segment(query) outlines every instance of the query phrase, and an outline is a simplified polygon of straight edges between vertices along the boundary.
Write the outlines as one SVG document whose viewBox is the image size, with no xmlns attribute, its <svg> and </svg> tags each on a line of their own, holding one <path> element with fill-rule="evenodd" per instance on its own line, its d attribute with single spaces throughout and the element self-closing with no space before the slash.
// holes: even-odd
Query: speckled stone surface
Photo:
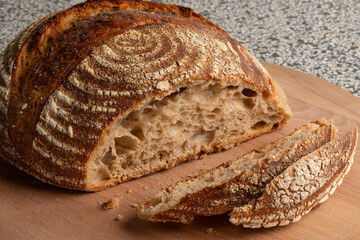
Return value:
<svg viewBox="0 0 360 240">
<path fill-rule="evenodd" d="M 236 0 L 157 0 L 161 2 L 172 3 L 189 7 L 200 13 L 226 30 L 260 60 L 293 68 L 319 77 L 334 83 L 359 97 L 360 97 L 360 0 L 323 0 L 319 1 L 315 0 L 264 0 L 260 1 Z M 0 0 L 0 52 L 26 26 L 40 17 L 69 6 L 82 1 L 76 0 L 65 1 L 59 0 Z"/>
</svg>

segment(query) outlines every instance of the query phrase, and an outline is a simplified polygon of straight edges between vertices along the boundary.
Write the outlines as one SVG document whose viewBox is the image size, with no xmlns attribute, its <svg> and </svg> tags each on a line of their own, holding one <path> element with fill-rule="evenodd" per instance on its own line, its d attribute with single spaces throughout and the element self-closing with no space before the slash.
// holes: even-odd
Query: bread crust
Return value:
<svg viewBox="0 0 360 240">
<path fill-rule="evenodd" d="M 114 37 L 132 29 L 136 29 L 155 24 L 162 28 L 187 29 L 202 36 L 216 38 L 228 45 L 241 61 L 239 68 L 243 74 L 228 75 L 220 73 L 213 74 L 212 69 L 202 68 L 188 76 L 182 83 L 213 79 L 219 81 L 247 82 L 267 96 L 283 111 L 284 121 L 279 124 L 278 129 L 291 117 L 291 112 L 286 103 L 286 98 L 282 90 L 261 65 L 248 53 L 244 47 L 233 39 L 223 30 L 190 9 L 178 6 L 140 1 L 105 1 L 96 0 L 83 3 L 44 18 L 29 26 L 10 44 L 1 57 L 1 74 L 0 78 L 1 106 L 0 116 L 1 126 L 0 140 L 2 157 L 19 168 L 44 181 L 69 188 L 88 190 L 98 190 L 106 186 L 91 188 L 87 185 L 87 163 L 94 149 L 103 141 L 106 128 L 110 123 L 124 115 L 154 95 L 161 97 L 172 92 L 168 89 L 158 88 L 159 79 L 134 88 L 134 82 L 120 82 L 117 91 L 130 90 L 139 94 L 126 94 L 119 98 L 115 111 L 102 114 L 96 109 L 92 112 L 72 110 L 71 114 L 77 118 L 95 119 L 101 127 L 97 128 L 81 126 L 79 129 L 83 135 L 76 139 L 72 137 L 72 128 L 59 133 L 51 132 L 55 130 L 38 127 L 41 115 L 48 106 L 52 96 L 67 93 L 74 92 L 69 80 L 70 76 L 93 50 Z M 95 105 L 101 98 L 92 98 L 83 92 L 72 95 L 77 100 Z M 51 141 L 56 146 L 44 146 L 37 140 L 42 138 Z M 88 74 L 80 73 L 84 79 L 89 80 Z M 47 152 L 36 151 L 42 147 L 47 148 Z M 48 136 L 55 133 L 57 140 Z M 68 149 L 61 152 L 58 147 Z M 90 141 L 86 136 L 94 136 Z M 235 143 L 224 144 L 225 147 Z M 186 160 L 181 158 L 177 163 Z M 62 142 L 68 144 L 67 148 Z M 171 87 L 174 83 L 169 82 Z M 264 132 L 259 131 L 257 135 Z"/>
<path fill-rule="evenodd" d="M 59 37 L 49 35 L 45 46 L 39 44 L 39 40 L 46 37 L 37 30 L 31 36 L 29 41 L 25 43 L 18 53 L 18 56 L 15 61 L 9 93 L 8 120 L 10 138 L 18 150 L 25 158 L 28 157 L 31 151 L 31 145 L 34 128 L 43 107 L 51 94 L 59 87 L 75 68 L 89 53 L 94 47 L 119 34 L 129 29 L 146 24 L 158 23 L 175 24 L 211 32 L 215 34 L 228 35 L 223 32 L 215 28 L 193 21 L 189 21 L 184 18 L 180 18 L 159 13 L 152 14 L 129 10 L 124 11 L 104 13 L 85 18 L 77 22 L 72 22 L 70 28 L 65 30 Z M 45 53 L 39 53 L 47 57 L 38 58 L 38 53 L 33 51 L 38 48 Z M 50 19 L 50 23 L 46 23 L 41 27 L 50 28 L 54 20 Z M 18 63 L 20 58 L 26 59 L 26 63 L 24 60 Z M 24 104 L 27 104 L 27 108 L 21 109 Z M 60 13 L 64 15 L 67 11 Z M 37 45 L 36 49 L 34 46 L 35 42 Z"/>
<path fill-rule="evenodd" d="M 187 224 L 191 222 L 195 216 L 208 216 L 222 214 L 233 209 L 235 207 L 241 206 L 261 196 L 265 188 L 273 179 L 284 171 L 302 157 L 307 155 L 327 143 L 334 139 L 336 129 L 327 118 L 315 122 L 319 128 L 311 135 L 301 141 L 295 143 L 288 148 L 275 154 L 273 158 L 257 163 L 260 165 L 251 171 L 245 170 L 240 172 L 233 177 L 220 184 L 213 185 L 203 188 L 199 191 L 187 194 L 183 197 L 173 206 L 150 216 L 146 213 L 148 209 L 152 208 L 156 203 L 160 193 L 155 197 L 148 200 L 141 205 L 138 209 L 138 216 L 146 220 L 155 221 L 166 221 L 179 222 Z M 165 189 L 163 193 L 173 191 L 176 185 L 188 182 L 190 183 L 197 178 L 210 175 L 216 176 L 215 172 L 222 168 L 228 168 L 235 160 L 223 164 L 213 169 L 191 178 L 175 184 Z M 264 152 L 269 149 L 276 148 L 284 141 L 281 139 L 252 152 Z M 308 125 L 304 125 L 293 132 L 295 133 L 301 129 L 305 129 Z M 252 151 L 243 157 L 245 159 L 247 155 L 251 155 Z M 252 161 L 261 161 L 256 159 L 252 159 Z"/>
<path fill-rule="evenodd" d="M 234 224 L 250 228 L 282 226 L 298 221 L 315 207 L 327 200 L 330 195 L 335 191 L 336 187 L 340 185 L 344 177 L 350 169 L 353 162 L 358 135 L 356 127 L 341 138 L 328 143 L 312 153 L 302 158 L 291 166 L 285 171 L 270 182 L 266 187 L 264 192 L 260 198 L 254 203 L 239 207 L 234 208 L 230 215 L 230 221 Z"/>
</svg>

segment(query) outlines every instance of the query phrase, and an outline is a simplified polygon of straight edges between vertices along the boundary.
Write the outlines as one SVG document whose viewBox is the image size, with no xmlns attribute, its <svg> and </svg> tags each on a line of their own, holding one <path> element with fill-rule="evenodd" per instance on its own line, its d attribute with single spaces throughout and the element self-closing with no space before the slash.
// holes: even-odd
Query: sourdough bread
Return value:
<svg viewBox="0 0 360 240">
<path fill-rule="evenodd" d="M 68 188 L 92 191 L 103 189 L 124 181 L 171 167 L 184 161 L 196 158 L 200 155 L 228 148 L 240 142 L 261 134 L 278 129 L 286 123 L 292 115 L 282 89 L 260 64 L 243 46 L 233 39 L 223 30 L 190 9 L 178 6 L 136 0 L 91 0 L 43 18 L 28 27 L 11 43 L 0 57 L 0 155 L 7 161 L 30 174 L 46 182 Z"/>
<path fill-rule="evenodd" d="M 266 187 L 275 177 L 279 175 L 298 160 L 319 148 L 332 140 L 335 136 L 336 129 L 329 118 L 323 118 L 319 120 L 305 125 L 297 129 L 289 135 L 265 146 L 255 150 L 233 161 L 225 163 L 213 169 L 191 178 L 172 185 L 160 192 L 155 196 L 144 203 L 137 209 L 138 216 L 143 219 L 153 221 L 169 221 L 185 223 L 189 223 L 193 220 L 194 216 L 207 216 L 221 214 L 243 205 L 247 204 L 251 201 L 260 197 Z"/>
</svg>

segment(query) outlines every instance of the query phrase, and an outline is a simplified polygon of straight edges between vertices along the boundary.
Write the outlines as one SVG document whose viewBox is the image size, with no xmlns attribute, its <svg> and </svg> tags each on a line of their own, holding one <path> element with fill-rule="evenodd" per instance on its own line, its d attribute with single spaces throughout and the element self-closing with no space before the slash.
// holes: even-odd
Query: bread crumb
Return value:
<svg viewBox="0 0 360 240">
<path fill-rule="evenodd" d="M 132 192 L 132 189 L 129 189 L 125 192 L 130 193 Z"/>
<path fill-rule="evenodd" d="M 112 197 L 111 199 L 107 201 L 102 204 L 102 208 L 105 210 L 111 209 L 119 206 L 120 200 L 120 199 L 116 197 Z"/>
<path fill-rule="evenodd" d="M 120 214 L 115 218 L 116 221 L 120 221 L 123 220 L 124 216 Z"/>
<path fill-rule="evenodd" d="M 147 190 L 147 187 L 145 186 L 142 187 L 144 188 L 142 189 Z"/>
<path fill-rule="evenodd" d="M 133 208 L 138 208 L 140 206 L 137 204 L 131 204 L 129 205 Z"/>
<path fill-rule="evenodd" d="M 206 231 L 206 233 L 211 234 L 213 232 L 213 228 L 207 228 Z"/>
</svg>

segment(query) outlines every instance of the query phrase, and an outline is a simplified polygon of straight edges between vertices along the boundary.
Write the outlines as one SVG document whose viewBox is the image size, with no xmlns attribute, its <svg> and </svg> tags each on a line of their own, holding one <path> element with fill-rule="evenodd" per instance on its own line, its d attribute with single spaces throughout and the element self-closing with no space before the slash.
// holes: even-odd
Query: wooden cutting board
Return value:
<svg viewBox="0 0 360 240">
<path fill-rule="evenodd" d="M 359 143 L 354 163 L 351 170 L 341 185 L 330 199 L 307 215 L 300 221 L 289 226 L 266 229 L 246 229 L 229 223 L 227 214 L 210 217 L 199 217 L 190 225 L 171 223 L 155 223 L 143 221 L 137 218 L 135 209 L 129 205 L 141 203 L 147 198 L 158 192 L 161 188 L 199 172 L 203 169 L 208 169 L 238 156 L 281 137 L 301 125 L 324 116 L 333 118 L 341 134 L 350 129 L 355 125 L 360 126 L 360 99 L 328 82 L 310 75 L 284 67 L 263 63 L 271 75 L 278 81 L 285 91 L 294 114 L 293 119 L 281 130 L 255 138 L 226 151 L 210 155 L 203 159 L 185 163 L 172 169 L 121 184 L 110 189 L 94 193 L 86 193 L 58 188 L 41 182 L 16 169 L 0 159 L 0 239 L 185 239 L 343 239 L 360 239 L 360 148 Z M 120 207 L 109 210 L 102 210 L 99 203 L 107 200 L 116 195 L 121 198 Z M 123 221 L 114 221 L 119 214 L 124 216 Z M 207 228 L 214 228 L 212 233 L 206 233 Z"/>
</svg>

